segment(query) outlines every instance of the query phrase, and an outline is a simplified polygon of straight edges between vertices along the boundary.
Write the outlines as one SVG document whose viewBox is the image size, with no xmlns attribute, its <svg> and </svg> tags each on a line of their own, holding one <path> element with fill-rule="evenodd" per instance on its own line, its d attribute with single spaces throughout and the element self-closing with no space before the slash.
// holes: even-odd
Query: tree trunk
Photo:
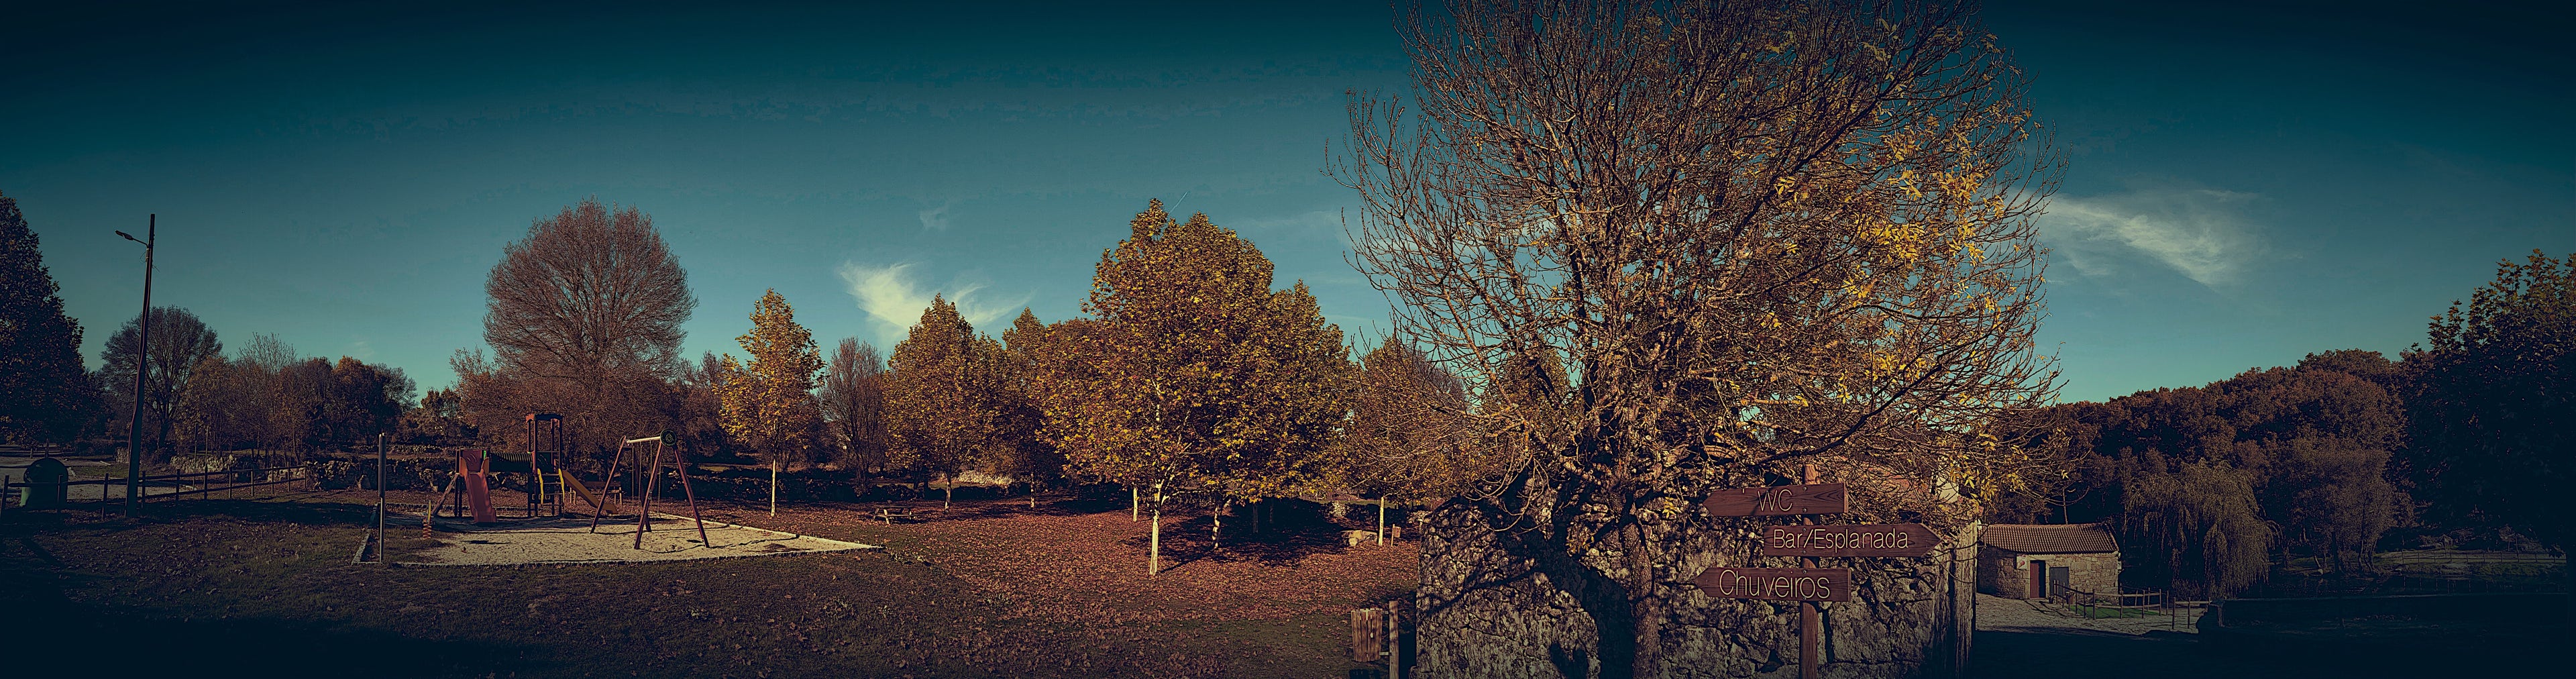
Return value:
<svg viewBox="0 0 2576 679">
<path fill-rule="evenodd" d="M 1211 533 L 1211 545 L 1212 549 L 1220 543 L 1220 533 L 1222 517 L 1228 508 L 1228 503 L 1221 499 L 1219 505 L 1212 514 Z"/>
<path fill-rule="evenodd" d="M 951 477 L 950 484 L 945 490 L 943 497 L 943 510 L 947 510 L 952 506 L 955 481 Z"/>
<path fill-rule="evenodd" d="M 1385 546 L 1385 538 L 1386 524 L 1385 520 L 1386 504 L 1385 500 L 1382 496 L 1378 503 L 1378 509 L 1376 539 L 1379 546 Z"/>
<path fill-rule="evenodd" d="M 1033 510 L 1037 507 L 1038 495 L 1040 487 L 1034 483 L 1030 483 L 1028 500 L 1029 508 Z"/>
<path fill-rule="evenodd" d="M 776 515 L 776 510 L 778 490 L 778 485 L 779 463 L 773 462 L 771 465 L 771 483 L 772 487 L 770 492 L 769 515 L 773 517 Z"/>
<path fill-rule="evenodd" d="M 1159 574 L 1159 531 L 1161 506 L 1159 493 L 1158 495 L 1158 505 L 1153 513 L 1150 539 L 1148 572 L 1149 576 Z"/>
<path fill-rule="evenodd" d="M 1131 522 L 1141 520 L 1140 509 L 1140 493 L 1138 488 L 1131 487 Z"/>
</svg>

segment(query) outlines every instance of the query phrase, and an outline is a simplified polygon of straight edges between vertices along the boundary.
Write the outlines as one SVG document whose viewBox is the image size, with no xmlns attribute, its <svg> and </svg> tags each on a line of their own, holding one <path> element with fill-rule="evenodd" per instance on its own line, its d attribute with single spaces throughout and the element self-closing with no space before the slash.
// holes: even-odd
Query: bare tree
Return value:
<svg viewBox="0 0 2576 679">
<path fill-rule="evenodd" d="M 871 344 L 852 338 L 843 338 L 824 372 L 821 393 L 824 414 L 839 448 L 838 460 L 846 470 L 860 475 L 884 464 L 891 441 L 885 422 L 885 367 L 879 351 Z"/>
<path fill-rule="evenodd" d="M 678 355 L 684 324 L 696 305 L 683 269 L 653 227 L 650 217 L 631 207 L 613 211 L 593 198 L 533 223 L 525 239 L 507 245 L 487 281 L 488 305 L 483 339 L 494 349 L 490 362 L 459 360 L 457 364 L 469 409 L 488 438 L 516 429 L 494 418 L 516 419 L 523 409 L 564 413 L 581 439 L 593 443 L 667 427 L 668 384 L 682 370 Z M 478 398 L 468 368 L 484 369 L 483 386 L 499 387 L 492 379 L 509 381 L 508 399 Z"/>
<path fill-rule="evenodd" d="M 2033 137 L 2019 74 L 1965 5 L 1824 2 L 1680 3 L 1460 0 L 1431 11 L 1417 6 L 1399 29 L 1415 62 L 1411 105 L 1354 96 L 1349 154 L 1332 171 L 1361 195 L 1354 264 L 1399 302 L 1396 331 L 1477 386 L 1475 422 L 1521 456 L 1498 481 L 1436 513 L 1438 539 L 1425 543 L 1423 666 L 1469 676 L 1553 672 L 1551 657 L 1596 658 L 1600 676 L 1658 675 L 1717 653 L 1689 645 L 1724 636 L 1686 630 L 1714 626 L 1740 638 L 1782 639 L 1768 605 L 1693 598 L 1690 578 L 1707 565 L 1748 563 L 1753 521 L 1713 523 L 1694 507 L 1710 488 L 1795 482 L 1797 463 L 1817 463 L 1831 480 L 1852 480 L 1856 519 L 1922 520 L 1944 530 L 1967 518 L 1932 499 L 1984 481 L 1959 473 L 2013 454 L 1979 436 L 1997 410 L 2043 402 L 2055 384 L 2049 358 L 2033 353 L 2043 256 L 2031 221 L 2056 183 L 2060 157 Z M 1554 356 L 1564 356 L 1563 382 L 1536 378 Z"/>
<path fill-rule="evenodd" d="M 102 369 L 114 400 L 109 406 L 121 408 L 130 418 L 135 401 L 133 388 L 138 359 L 148 351 L 150 369 L 143 384 L 145 417 L 155 434 L 148 450 L 159 451 L 168 444 L 172 432 L 174 411 L 196 370 L 207 357 L 220 357 L 222 346 L 215 331 L 187 309 L 175 307 L 153 307 L 148 315 L 127 323 L 105 341 Z M 152 330 L 149 348 L 142 346 L 141 327 L 137 321 L 148 317 Z"/>
</svg>

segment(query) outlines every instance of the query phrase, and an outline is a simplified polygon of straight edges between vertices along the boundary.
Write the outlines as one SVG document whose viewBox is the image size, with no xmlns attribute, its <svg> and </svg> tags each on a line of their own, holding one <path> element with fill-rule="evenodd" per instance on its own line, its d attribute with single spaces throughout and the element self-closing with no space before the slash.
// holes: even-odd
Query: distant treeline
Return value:
<svg viewBox="0 0 2576 679">
<path fill-rule="evenodd" d="M 2051 406 L 2029 420 L 2039 447 L 2062 451 L 2067 461 L 2064 478 L 1995 499 L 1990 514 L 1996 522 L 2105 522 L 2119 534 L 2131 584 L 2160 588 L 2170 583 L 2188 596 L 2221 596 L 2264 582 L 2275 566 L 2306 558 L 2333 575 L 2362 575 L 2375 551 L 2420 546 L 2418 539 L 2518 534 L 2548 545 L 2562 545 L 2568 524 L 2565 479 L 2571 455 L 2564 430 L 2570 423 L 2571 336 L 2576 336 L 2568 291 L 2576 278 L 2576 257 L 2560 263 L 2535 253 L 2526 263 L 2505 263 L 2496 281 L 2432 322 L 2428 340 L 2392 360 L 2374 351 L 2342 350 L 2311 354 L 2292 367 L 2252 370 L 2205 386 L 2153 390 L 2108 400 Z"/>
</svg>

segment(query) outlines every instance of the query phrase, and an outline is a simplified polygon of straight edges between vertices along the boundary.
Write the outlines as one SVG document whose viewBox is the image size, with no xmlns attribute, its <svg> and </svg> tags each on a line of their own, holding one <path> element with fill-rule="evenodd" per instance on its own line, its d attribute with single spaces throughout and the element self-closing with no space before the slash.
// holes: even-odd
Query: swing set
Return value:
<svg viewBox="0 0 2576 679">
<path fill-rule="evenodd" d="M 541 412 L 525 417 L 527 451 L 457 450 L 457 469 L 423 518 L 423 536 L 429 537 L 432 521 L 442 508 L 452 507 L 460 519 L 469 512 L 477 526 L 501 522 L 491 504 L 492 475 L 505 472 L 529 474 L 533 480 L 528 489 L 526 520 L 567 514 L 567 497 L 578 497 L 590 506 L 590 530 L 595 533 L 603 518 L 624 519 L 620 507 L 625 488 L 641 488 L 634 548 L 641 549 L 643 534 L 651 530 L 651 500 L 658 486 L 666 454 L 690 507 L 701 546 L 710 546 L 689 479 L 683 450 L 672 433 L 623 439 L 596 493 L 561 465 L 569 457 L 561 415 Z M 642 444 L 653 444 L 649 464 Z M 619 470 L 625 469 L 631 478 L 619 479 Z"/>
</svg>

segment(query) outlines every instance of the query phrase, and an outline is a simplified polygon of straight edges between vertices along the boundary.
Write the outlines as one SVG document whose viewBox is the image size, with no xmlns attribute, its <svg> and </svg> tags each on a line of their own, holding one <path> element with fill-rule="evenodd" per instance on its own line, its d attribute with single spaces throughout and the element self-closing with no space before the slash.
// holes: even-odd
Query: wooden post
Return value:
<svg viewBox="0 0 2576 679">
<path fill-rule="evenodd" d="M 643 495 L 639 505 L 638 526 L 633 548 L 640 549 L 643 534 L 649 530 L 650 504 L 658 479 L 664 444 L 657 443 L 656 451 L 650 463 L 644 467 Z M 642 456 L 639 448 L 638 457 Z"/>
<path fill-rule="evenodd" d="M 701 538 L 700 542 L 703 547 L 712 548 L 711 540 L 706 534 L 702 517 L 694 498 L 694 493 L 687 474 L 684 449 L 674 449 L 675 472 L 678 476 L 680 484 L 689 503 L 693 521 Z"/>
<path fill-rule="evenodd" d="M 1385 643 L 1385 612 L 1377 608 L 1354 609 L 1351 614 L 1352 648 L 1352 661 L 1359 663 L 1375 663 L 1382 653 Z"/>
<path fill-rule="evenodd" d="M 1157 499 L 1158 503 L 1157 507 L 1153 512 L 1149 553 L 1149 562 L 1148 575 L 1157 575 L 1159 571 L 1159 522 L 1163 496 L 1158 485 Z"/>
<path fill-rule="evenodd" d="M 615 482 L 620 465 L 630 444 L 622 443 L 616 452 L 612 456 L 611 466 L 606 471 L 598 494 L 594 499 L 597 503 L 594 508 L 590 530 L 595 533 L 602 517 L 610 512 L 615 505 L 610 502 L 610 485 Z"/>
<path fill-rule="evenodd" d="M 1805 602 L 1800 605 L 1800 679 L 1820 679 L 1822 629 L 1821 624 L 1821 602 Z M 1817 483 L 1817 474 L 1812 464 L 1803 464 L 1802 469 L 1803 483 L 1810 484 Z M 1813 556 L 1803 558 L 1803 567 L 1811 569 L 1818 568 L 1818 560 Z M 1803 518 L 1802 523 L 1813 524 L 1813 518 Z"/>
<path fill-rule="evenodd" d="M 387 434 L 379 433 L 377 440 L 378 453 L 376 483 L 379 494 L 377 510 L 377 524 L 374 538 L 377 560 L 380 564 L 385 561 L 382 553 L 384 548 L 383 541 L 385 522 L 385 505 L 386 501 L 385 478 L 386 447 Z"/>
<path fill-rule="evenodd" d="M 1403 613 L 1402 600 L 1389 600 L 1388 605 L 1388 654 L 1390 666 L 1390 679 L 1399 679 L 1403 676 L 1402 653 L 1402 627 L 1404 618 Z"/>
<path fill-rule="evenodd" d="M 1386 523 L 1385 519 L 1386 509 L 1386 500 L 1382 495 L 1378 502 L 1378 510 L 1376 538 L 1378 546 L 1384 546 L 1386 542 Z"/>
</svg>

